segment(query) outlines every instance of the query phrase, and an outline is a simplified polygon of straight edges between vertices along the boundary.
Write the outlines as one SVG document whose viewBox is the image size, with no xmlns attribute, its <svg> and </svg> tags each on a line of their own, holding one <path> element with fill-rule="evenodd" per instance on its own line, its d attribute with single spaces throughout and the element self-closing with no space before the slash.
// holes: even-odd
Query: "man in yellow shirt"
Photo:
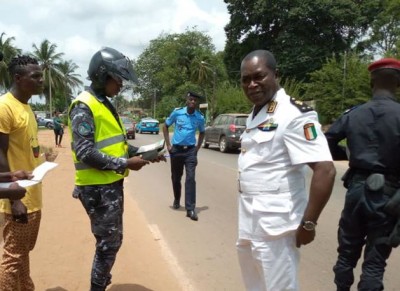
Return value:
<svg viewBox="0 0 400 291">
<path fill-rule="evenodd" d="M 34 114 L 28 102 L 32 95 L 39 94 L 43 91 L 43 73 L 41 67 L 36 60 L 28 56 L 17 56 L 10 61 L 8 68 L 12 81 L 10 91 L 0 97 L 0 151 L 8 158 L 0 160 L 0 171 L 5 172 L 21 169 L 32 171 L 40 162 L 40 150 L 37 137 L 37 125 Z M 27 291 L 34 290 L 34 285 L 29 273 L 29 253 L 34 247 L 37 239 L 41 217 L 42 199 L 42 194 L 41 183 L 26 188 L 27 192 L 23 199 L 12 201 L 5 199 L 0 200 L 0 212 L 5 213 L 4 238 L 4 249 L 3 256 L 0 266 L 0 285 L 2 291 L 9 291 L 22 290 Z"/>
</svg>

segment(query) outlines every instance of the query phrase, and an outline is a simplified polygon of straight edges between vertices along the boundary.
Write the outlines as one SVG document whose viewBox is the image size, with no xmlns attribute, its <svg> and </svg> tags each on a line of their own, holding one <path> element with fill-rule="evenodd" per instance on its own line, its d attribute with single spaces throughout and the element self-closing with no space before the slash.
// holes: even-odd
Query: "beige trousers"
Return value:
<svg viewBox="0 0 400 291">
<path fill-rule="evenodd" d="M 32 291 L 35 289 L 34 284 L 30 276 L 30 269 L 29 254 L 31 250 L 33 250 L 37 240 L 41 217 L 41 211 L 37 211 L 32 213 L 28 214 L 28 223 L 24 224 L 13 221 L 12 215 L 6 214 L 3 232 L 4 244 L 3 248 L 4 250 L 2 260 L 0 266 L 0 291 Z"/>
</svg>

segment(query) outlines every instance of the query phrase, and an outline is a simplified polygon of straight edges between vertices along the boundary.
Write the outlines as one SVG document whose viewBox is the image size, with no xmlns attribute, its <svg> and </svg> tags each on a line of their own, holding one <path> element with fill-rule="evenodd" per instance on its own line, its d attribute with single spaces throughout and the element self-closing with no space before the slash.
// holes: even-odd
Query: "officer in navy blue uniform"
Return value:
<svg viewBox="0 0 400 291">
<path fill-rule="evenodd" d="M 343 178 L 344 184 L 347 189 L 344 208 L 339 222 L 338 237 L 338 259 L 333 269 L 335 274 L 335 283 L 340 291 L 349 290 L 354 281 L 353 270 L 357 263 L 365 246 L 361 277 L 358 286 L 358 290 L 383 290 L 383 278 L 386 262 L 392 250 L 397 245 L 392 245 L 384 240 L 393 232 L 397 218 L 385 212 L 385 206 L 400 186 L 400 125 L 400 105 L 396 100 L 395 94 L 400 86 L 400 60 L 385 58 L 370 64 L 368 69 L 371 73 L 372 98 L 369 102 L 351 109 L 336 120 L 326 134 L 332 155 L 335 160 L 349 160 L 349 169 Z M 347 157 L 345 148 L 337 143 L 346 138 L 350 157 Z"/>
<path fill-rule="evenodd" d="M 203 114 L 197 109 L 198 103 L 203 97 L 193 92 L 188 92 L 186 99 L 186 107 L 175 109 L 166 120 L 163 128 L 163 132 L 167 148 L 170 154 L 171 166 L 171 176 L 174 194 L 173 209 L 180 209 L 181 187 L 181 181 L 184 167 L 186 170 L 185 193 L 185 207 L 187 211 L 187 217 L 193 220 L 197 221 L 198 217 L 195 210 L 196 200 L 196 189 L 195 172 L 198 161 L 197 156 L 198 151 L 201 147 L 203 141 L 205 128 L 205 122 Z M 169 133 L 168 127 L 174 124 L 174 131 L 171 144 Z M 200 131 L 196 145 L 196 131 Z"/>
</svg>

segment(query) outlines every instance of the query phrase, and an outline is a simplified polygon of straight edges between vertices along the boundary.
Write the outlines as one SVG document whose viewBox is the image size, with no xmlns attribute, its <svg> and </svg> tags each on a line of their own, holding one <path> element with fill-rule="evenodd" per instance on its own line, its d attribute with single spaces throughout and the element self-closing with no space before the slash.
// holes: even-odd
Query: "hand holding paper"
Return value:
<svg viewBox="0 0 400 291">
<path fill-rule="evenodd" d="M 32 175 L 32 179 L 27 179 L 14 181 L 20 186 L 23 187 L 28 187 L 36 184 L 42 181 L 43 178 L 47 172 L 55 168 L 59 164 L 52 162 L 44 162 L 33 170 Z M 9 188 L 9 186 L 13 183 L 9 182 L 7 183 L 0 183 L 0 187 L 3 188 Z"/>
<path fill-rule="evenodd" d="M 141 158 L 148 161 L 152 161 L 157 160 L 155 161 L 163 160 L 165 160 L 160 157 L 163 156 L 165 152 L 164 148 L 165 146 L 165 140 L 163 139 L 153 144 L 152 144 L 141 146 L 136 153 L 136 156 L 141 156 Z"/>
</svg>

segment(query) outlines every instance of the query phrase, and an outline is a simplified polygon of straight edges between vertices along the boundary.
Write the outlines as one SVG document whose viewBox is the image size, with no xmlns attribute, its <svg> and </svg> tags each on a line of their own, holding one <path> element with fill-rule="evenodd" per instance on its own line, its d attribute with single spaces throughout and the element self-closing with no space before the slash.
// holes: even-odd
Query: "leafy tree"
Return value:
<svg viewBox="0 0 400 291">
<path fill-rule="evenodd" d="M 381 8 L 380 13 L 376 13 L 376 17 L 373 19 L 369 33 L 369 38 L 362 43 L 364 46 L 372 52 L 382 55 L 393 55 L 399 53 L 398 48 L 398 44 L 400 40 L 400 2 L 397 0 L 384 0 Z"/>
<path fill-rule="evenodd" d="M 232 85 L 227 82 L 223 83 L 218 89 L 217 93 L 218 99 L 218 105 L 216 115 L 224 113 L 248 113 L 251 111 L 252 105 L 251 103 L 244 94 L 242 88 L 236 85 Z"/>
<path fill-rule="evenodd" d="M 134 89 L 135 93 L 139 95 L 139 102 L 146 108 L 151 109 L 154 101 L 154 92 L 157 92 L 157 104 L 166 104 L 175 103 L 173 100 L 183 95 L 182 88 L 197 91 L 208 96 L 207 92 L 212 90 L 212 84 L 213 74 L 211 70 L 219 72 L 220 65 L 214 62 L 217 58 L 215 54 L 215 50 L 210 37 L 199 31 L 193 29 L 181 34 L 161 34 L 158 38 L 151 41 L 149 46 L 144 51 L 135 62 L 135 66 L 140 84 Z M 204 65 L 205 62 L 213 65 L 212 69 Z M 163 102 L 163 98 L 172 98 L 172 100 Z M 163 116 L 165 114 L 157 110 L 157 115 Z M 222 70 L 220 75 L 223 76 Z"/>
<path fill-rule="evenodd" d="M 349 55 L 343 54 L 339 60 L 334 57 L 328 59 L 326 63 L 321 69 L 310 74 L 311 78 L 311 82 L 305 86 L 307 99 L 316 101 L 316 109 L 320 115 L 322 123 L 330 123 L 346 110 L 352 107 L 366 102 L 370 99 L 371 93 L 369 78 L 369 73 L 367 69 L 369 60 L 360 59 L 358 55 L 354 54 Z"/>
<path fill-rule="evenodd" d="M 308 73 L 320 69 L 326 58 L 331 57 L 332 52 L 341 53 L 350 49 L 366 31 L 382 1 L 370 0 L 361 1 L 357 0 L 273 0 L 269 1 L 261 0 L 224 0 L 231 16 L 230 21 L 225 28 L 227 39 L 225 50 L 225 62 L 229 71 L 238 70 L 241 60 L 246 54 L 255 49 L 267 49 L 275 53 L 282 76 L 294 78 L 298 80 L 308 79 Z"/>
<path fill-rule="evenodd" d="M 9 75 L 8 73 L 8 69 L 7 65 L 11 59 L 12 58 L 21 53 L 21 50 L 15 47 L 12 43 L 15 39 L 14 37 L 6 37 L 6 33 L 2 32 L 0 36 L 0 51 L 3 53 L 4 57 L 3 61 L 0 62 L 0 87 L 1 91 L 5 91 L 9 88 L 11 84 L 11 80 Z"/>
</svg>

